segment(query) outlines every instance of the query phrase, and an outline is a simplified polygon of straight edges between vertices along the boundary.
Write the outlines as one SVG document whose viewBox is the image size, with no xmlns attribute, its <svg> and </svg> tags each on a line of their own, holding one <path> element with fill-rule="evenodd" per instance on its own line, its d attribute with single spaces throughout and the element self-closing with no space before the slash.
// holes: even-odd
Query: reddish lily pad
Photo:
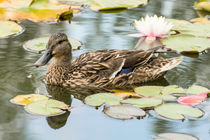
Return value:
<svg viewBox="0 0 210 140">
<path fill-rule="evenodd" d="M 146 116 L 146 112 L 143 110 L 137 107 L 136 107 L 129 105 L 113 105 L 115 106 L 105 107 L 103 111 L 107 116 L 108 116 L 115 119 L 126 120 L 132 119 L 134 117 L 142 118 L 142 117 Z"/>
<path fill-rule="evenodd" d="M 187 96 L 179 97 L 177 101 L 181 104 L 194 106 L 195 105 L 196 105 L 206 100 L 207 94 L 209 93 L 202 93 L 198 95 L 193 95 Z"/>
</svg>

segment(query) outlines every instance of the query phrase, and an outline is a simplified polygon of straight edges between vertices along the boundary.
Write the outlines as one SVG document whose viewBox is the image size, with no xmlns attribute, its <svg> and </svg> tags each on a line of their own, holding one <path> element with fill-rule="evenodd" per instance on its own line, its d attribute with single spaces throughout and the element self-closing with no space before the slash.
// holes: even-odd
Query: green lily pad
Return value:
<svg viewBox="0 0 210 140">
<path fill-rule="evenodd" d="M 63 3 L 64 2 L 71 2 L 76 3 L 81 5 L 85 4 L 90 5 L 90 9 L 97 11 L 109 10 L 120 9 L 125 9 L 138 7 L 138 6 L 147 4 L 148 2 L 148 0 L 131 0 L 133 1 L 125 0 L 113 0 L 115 1 L 111 0 L 58 0 Z"/>
<path fill-rule="evenodd" d="M 194 8 L 197 10 L 200 10 L 210 12 L 210 1 L 208 0 L 200 0 L 200 2 L 199 3 L 195 2 L 194 4 Z"/>
<path fill-rule="evenodd" d="M 176 85 L 171 85 L 164 87 L 161 91 L 161 93 L 165 95 L 166 94 L 185 94 L 186 93 L 184 89 Z"/>
<path fill-rule="evenodd" d="M 189 87 L 188 91 L 187 89 L 187 94 L 200 94 L 201 93 L 210 92 L 210 90 L 207 88 L 201 86 L 195 85 L 191 85 L 193 86 Z"/>
<path fill-rule="evenodd" d="M 137 107 L 136 107 L 129 105 L 113 105 L 115 106 L 105 107 L 104 107 L 103 111 L 107 116 L 117 119 L 124 120 L 128 120 L 133 118 L 134 117 L 142 118 L 142 117 L 146 116 L 146 112 L 143 110 Z"/>
<path fill-rule="evenodd" d="M 193 36 L 204 37 L 210 37 L 210 23 L 205 23 L 201 24 L 201 23 L 199 24 L 191 24 L 188 26 L 186 26 L 185 30 L 181 31 L 180 32 L 184 34 L 195 35 Z"/>
<path fill-rule="evenodd" d="M 194 24 L 193 24 L 189 22 L 184 20 L 168 19 L 167 20 L 167 21 L 172 23 L 173 25 L 172 30 L 178 31 L 179 32 L 183 34 L 192 35 L 198 37 L 210 37 L 210 23 Z"/>
<path fill-rule="evenodd" d="M 196 137 L 185 133 L 160 133 L 159 135 L 158 133 L 154 139 L 155 140 L 200 140 Z"/>
<path fill-rule="evenodd" d="M 11 37 L 15 35 L 20 34 L 22 31 L 23 33 L 23 28 L 19 25 L 16 23 L 12 21 L 0 21 L 0 38 L 4 38 Z"/>
<path fill-rule="evenodd" d="M 167 19 L 165 20 L 173 25 L 172 28 L 172 30 L 180 31 L 181 30 L 185 30 L 186 27 L 192 24 L 192 23 L 189 22 L 185 20 L 170 19 Z"/>
<path fill-rule="evenodd" d="M 191 106 L 184 105 L 175 103 L 165 103 L 167 104 L 163 104 L 158 106 L 154 108 L 155 113 L 161 116 L 169 119 L 178 120 L 184 120 L 185 118 L 185 116 L 187 116 L 195 118 L 199 118 L 203 116 L 204 114 L 205 113 L 201 110 L 197 108 L 195 108 Z"/>
<path fill-rule="evenodd" d="M 121 103 L 132 104 L 138 107 L 143 108 L 148 108 L 156 106 L 162 104 L 162 99 L 154 98 L 143 98 L 135 99 L 137 98 L 132 98 L 130 99 L 122 100 Z"/>
<path fill-rule="evenodd" d="M 140 86 L 142 87 L 138 87 L 133 90 L 138 94 L 142 95 L 146 97 L 154 97 L 159 98 L 165 100 L 174 100 L 177 98 L 171 95 L 165 95 L 161 93 L 161 92 L 163 88 L 162 86 Z"/>
<path fill-rule="evenodd" d="M 30 40 L 26 41 L 23 45 L 23 48 L 29 51 L 33 52 L 40 53 L 46 49 L 46 46 L 49 39 L 49 36 L 44 37 L 37 38 Z M 81 42 L 71 37 L 68 37 L 69 42 L 71 43 L 73 51 L 74 50 L 78 50 L 82 44 Z"/>
<path fill-rule="evenodd" d="M 38 115 L 51 116 L 59 115 L 66 112 L 63 110 L 68 110 L 68 106 L 64 103 L 56 100 L 50 99 L 46 99 L 48 100 L 41 100 L 36 102 L 32 102 L 32 103 L 26 105 L 25 108 L 26 111 L 32 114 Z"/>
<path fill-rule="evenodd" d="M 116 95 L 109 93 L 99 93 L 97 94 L 91 95 L 86 97 L 84 101 L 85 103 L 85 104 L 96 107 L 101 106 L 103 104 L 114 105 L 118 105 L 120 104 L 120 100 L 122 100 L 122 98 Z"/>
<path fill-rule="evenodd" d="M 178 52 L 191 52 L 196 53 L 201 52 L 210 47 L 210 39 L 207 38 L 197 37 L 191 35 L 181 34 L 177 34 L 179 35 L 175 35 L 168 37 L 170 38 L 163 38 L 162 40 L 163 46 L 164 44 L 166 48 L 171 48 L 169 49 L 176 50 Z"/>
</svg>

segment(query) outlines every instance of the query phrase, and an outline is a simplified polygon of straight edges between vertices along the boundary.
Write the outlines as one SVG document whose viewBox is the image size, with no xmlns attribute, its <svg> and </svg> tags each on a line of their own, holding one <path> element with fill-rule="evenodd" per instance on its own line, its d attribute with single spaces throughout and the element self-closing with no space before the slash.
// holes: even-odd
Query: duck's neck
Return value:
<svg viewBox="0 0 210 140">
<path fill-rule="evenodd" d="M 71 66 L 71 64 L 72 56 L 70 55 L 66 56 L 55 57 L 53 61 L 53 65 L 56 66 L 67 67 Z"/>
</svg>

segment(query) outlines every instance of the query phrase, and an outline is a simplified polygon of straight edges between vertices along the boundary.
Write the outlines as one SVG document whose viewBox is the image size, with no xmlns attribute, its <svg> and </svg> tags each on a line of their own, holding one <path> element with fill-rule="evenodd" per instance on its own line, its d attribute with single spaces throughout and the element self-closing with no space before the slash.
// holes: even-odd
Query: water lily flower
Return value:
<svg viewBox="0 0 210 140">
<path fill-rule="evenodd" d="M 155 41 L 156 39 L 161 38 L 167 37 L 169 36 L 169 32 L 171 29 L 173 25 L 172 24 L 165 21 L 165 17 L 160 16 L 160 17 L 155 16 L 157 15 L 152 16 L 148 16 L 148 14 L 145 18 L 141 18 L 139 21 L 135 20 L 135 24 L 134 22 L 135 27 L 139 32 L 140 33 L 133 34 L 129 34 L 129 36 L 136 37 L 145 37 L 145 41 L 148 43 L 151 43 Z"/>
</svg>

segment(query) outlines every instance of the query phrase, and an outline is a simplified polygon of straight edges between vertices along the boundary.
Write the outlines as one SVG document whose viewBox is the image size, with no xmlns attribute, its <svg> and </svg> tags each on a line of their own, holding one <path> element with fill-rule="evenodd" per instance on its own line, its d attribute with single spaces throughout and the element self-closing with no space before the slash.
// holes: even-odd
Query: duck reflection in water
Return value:
<svg viewBox="0 0 210 140">
<path fill-rule="evenodd" d="M 70 107 L 71 107 L 72 101 L 72 97 L 73 97 L 82 101 L 84 101 L 85 97 L 89 96 L 87 95 L 97 94 L 95 93 L 105 92 L 105 90 L 104 89 L 94 88 L 68 88 L 57 86 L 50 85 L 46 85 L 47 91 L 50 96 L 52 96 L 52 100 L 53 99 L 63 102 L 69 106 Z M 56 116 L 47 117 L 47 121 L 50 127 L 54 129 L 58 129 L 64 126 L 65 126 L 66 123 L 69 116 L 71 112 L 68 111 L 63 114 Z"/>
<path fill-rule="evenodd" d="M 95 93 L 107 92 L 107 89 L 101 88 L 73 88 L 63 87 L 51 85 L 46 85 L 47 91 L 50 96 L 52 96 L 52 100 L 53 99 L 63 102 L 69 106 L 70 108 L 72 103 L 72 98 L 75 98 L 83 102 L 86 97 L 90 95 L 97 94 Z M 47 121 L 50 127 L 54 129 L 58 129 L 64 126 L 65 126 L 66 123 L 69 116 L 71 112 L 68 111 L 63 114 L 56 116 L 47 117 Z M 155 81 L 150 82 L 145 85 L 159 85 L 164 86 L 168 85 L 168 83 L 163 76 Z M 132 87 L 125 87 L 127 88 L 123 88 L 123 90 L 132 90 Z M 138 84 L 137 86 L 139 86 Z M 122 89 L 121 87 L 120 89 Z"/>
</svg>

